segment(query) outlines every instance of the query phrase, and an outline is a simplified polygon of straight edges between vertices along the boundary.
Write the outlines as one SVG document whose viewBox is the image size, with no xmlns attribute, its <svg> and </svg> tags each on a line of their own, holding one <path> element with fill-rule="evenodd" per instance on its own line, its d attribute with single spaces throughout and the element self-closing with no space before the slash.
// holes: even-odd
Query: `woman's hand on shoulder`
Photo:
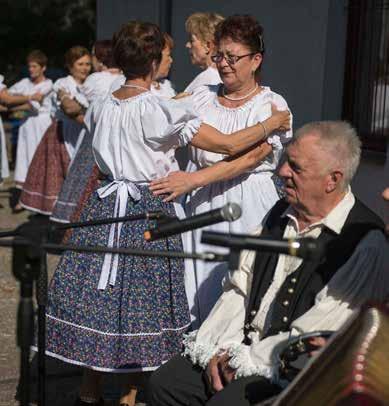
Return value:
<svg viewBox="0 0 389 406">
<path fill-rule="evenodd" d="M 168 202 L 175 200 L 176 198 L 197 188 L 195 171 L 194 173 L 180 171 L 176 171 L 171 173 L 166 177 L 155 180 L 150 183 L 150 189 L 155 196 L 167 195 L 163 201 Z"/>
<path fill-rule="evenodd" d="M 271 103 L 271 109 L 272 115 L 266 120 L 263 123 L 266 127 L 268 131 L 268 135 L 274 131 L 289 131 L 291 128 L 291 114 L 289 110 L 278 110 L 276 105 L 273 103 Z"/>
</svg>

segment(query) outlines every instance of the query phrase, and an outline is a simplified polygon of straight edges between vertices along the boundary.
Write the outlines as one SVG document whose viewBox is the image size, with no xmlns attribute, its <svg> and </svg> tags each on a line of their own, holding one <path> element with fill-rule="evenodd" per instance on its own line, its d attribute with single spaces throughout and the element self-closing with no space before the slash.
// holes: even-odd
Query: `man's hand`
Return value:
<svg viewBox="0 0 389 406">
<path fill-rule="evenodd" d="M 220 356 L 216 355 L 210 361 L 207 367 L 206 372 L 209 381 L 213 390 L 217 392 L 223 390 L 224 386 L 222 382 L 222 378 L 219 372 L 219 368 L 218 365 Z"/>
<path fill-rule="evenodd" d="M 229 362 L 229 361 L 231 357 L 227 354 L 223 354 L 219 359 L 218 367 L 219 369 L 219 373 L 220 373 L 222 377 L 222 381 L 224 385 L 225 386 L 230 383 L 235 378 L 236 370 L 230 367 Z"/>
<path fill-rule="evenodd" d="M 212 358 L 209 363 L 207 367 L 206 372 L 208 379 L 211 384 L 212 389 L 217 392 L 221 390 L 235 378 L 236 371 L 230 367 L 228 363 L 231 357 L 226 353 L 222 355 L 217 355 Z"/>
<path fill-rule="evenodd" d="M 316 355 L 320 349 L 326 345 L 327 341 L 327 339 L 323 337 L 313 337 L 309 339 L 309 344 L 313 346 L 317 347 L 317 349 L 313 351 L 310 352 L 309 355 L 311 357 Z"/>
</svg>

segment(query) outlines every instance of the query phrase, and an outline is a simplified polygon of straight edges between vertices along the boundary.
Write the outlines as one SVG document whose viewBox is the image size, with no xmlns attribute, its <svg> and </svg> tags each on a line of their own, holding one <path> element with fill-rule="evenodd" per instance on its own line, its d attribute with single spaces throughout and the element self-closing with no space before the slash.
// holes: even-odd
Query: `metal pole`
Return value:
<svg viewBox="0 0 389 406">
<path fill-rule="evenodd" d="M 47 294 L 48 277 L 47 264 L 47 254 L 45 250 L 41 248 L 39 251 L 39 271 L 36 288 L 36 295 L 38 306 L 38 400 L 38 406 L 46 406 L 46 368 L 45 359 L 46 337 L 46 316 Z M 42 244 L 46 242 L 45 235 L 42 239 Z"/>
<path fill-rule="evenodd" d="M 20 378 L 21 400 L 21 406 L 29 406 L 30 396 L 30 348 L 33 342 L 34 332 L 34 313 L 32 297 L 33 291 L 34 270 L 27 261 L 28 253 L 28 247 L 23 246 L 14 246 L 12 264 L 14 276 L 20 281 L 20 299 L 18 308 L 17 323 L 17 344 L 21 350 L 20 363 Z"/>
</svg>

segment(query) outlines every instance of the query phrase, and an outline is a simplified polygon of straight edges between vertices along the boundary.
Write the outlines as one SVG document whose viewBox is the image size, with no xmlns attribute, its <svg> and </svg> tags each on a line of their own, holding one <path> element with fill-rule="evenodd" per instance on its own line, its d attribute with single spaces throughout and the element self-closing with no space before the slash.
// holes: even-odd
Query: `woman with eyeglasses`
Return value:
<svg viewBox="0 0 389 406">
<path fill-rule="evenodd" d="M 197 215 L 221 207 L 228 202 L 238 203 L 242 208 L 242 215 L 240 219 L 232 223 L 224 222 L 211 226 L 208 230 L 237 233 L 247 233 L 260 223 L 268 211 L 279 198 L 274 179 L 274 173 L 285 144 L 292 135 L 292 131 L 280 131 L 274 133 L 261 143 L 237 159 L 231 160 L 224 155 L 210 152 L 191 147 L 191 161 L 195 163 L 197 172 L 176 172 L 163 179 L 152 182 L 151 188 L 155 195 L 167 194 L 166 201 L 170 201 L 185 193 L 190 193 L 186 203 L 187 216 Z M 260 71 L 264 53 L 263 29 L 253 17 L 236 15 L 228 18 L 218 25 L 215 34 L 215 41 L 217 52 L 211 57 L 216 65 L 223 83 L 215 86 L 206 86 L 196 89 L 191 97 L 194 108 L 208 125 L 213 126 L 223 133 L 230 133 L 247 127 L 271 115 L 273 103 L 280 111 L 288 108 L 285 99 L 260 83 Z M 226 263 L 207 263 L 199 261 L 187 262 L 186 277 L 186 287 L 192 318 L 192 326 L 196 327 L 205 319 L 222 292 L 222 280 L 228 268 Z M 199 253 L 210 249 L 200 243 L 202 230 L 195 230 L 190 236 L 188 232 L 184 237 L 187 250 Z"/>
</svg>

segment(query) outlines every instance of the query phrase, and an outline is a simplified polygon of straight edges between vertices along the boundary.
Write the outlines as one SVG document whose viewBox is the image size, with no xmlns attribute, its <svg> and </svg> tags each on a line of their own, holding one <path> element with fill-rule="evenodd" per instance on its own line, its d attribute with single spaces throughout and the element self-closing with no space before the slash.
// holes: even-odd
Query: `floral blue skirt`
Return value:
<svg viewBox="0 0 389 406">
<path fill-rule="evenodd" d="M 98 290 L 98 286 L 105 254 L 79 253 L 67 251 L 62 257 L 50 284 L 47 317 L 47 354 L 71 363 L 106 372 L 129 372 L 153 370 L 181 351 L 182 337 L 189 325 L 189 314 L 184 285 L 184 260 L 119 255 L 116 280 L 114 286 L 108 284 L 105 290 Z M 144 242 L 143 231 L 155 225 L 152 221 L 143 220 L 123 223 L 119 239 L 120 247 L 157 250 L 182 251 L 181 236 L 176 236 L 153 242 Z M 137 202 L 128 197 L 126 215 L 132 215 L 150 211 L 160 210 L 170 215 L 174 215 L 173 205 L 153 196 L 146 186 L 138 186 L 142 198 Z M 107 246 L 111 225 L 77 228 L 72 234 L 69 244 L 92 246 Z M 116 192 L 101 200 L 95 190 L 82 211 L 80 221 L 111 217 L 114 212 Z"/>
</svg>

